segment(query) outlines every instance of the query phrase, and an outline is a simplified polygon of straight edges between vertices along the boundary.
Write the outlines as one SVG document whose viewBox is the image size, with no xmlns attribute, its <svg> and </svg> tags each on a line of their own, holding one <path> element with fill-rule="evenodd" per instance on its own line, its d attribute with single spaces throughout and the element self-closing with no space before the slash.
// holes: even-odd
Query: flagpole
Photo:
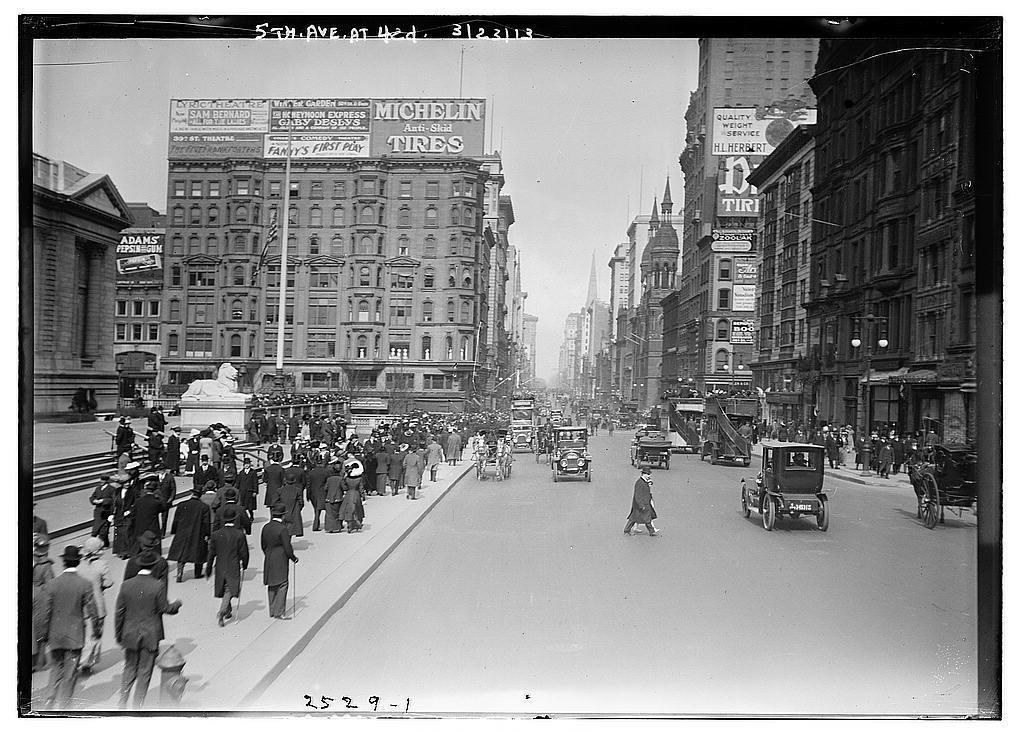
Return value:
<svg viewBox="0 0 1024 732">
<path fill-rule="evenodd" d="M 292 154 L 292 121 L 290 113 L 289 118 L 284 185 L 285 200 L 283 221 L 281 231 L 281 261 L 279 291 L 277 346 L 276 363 L 274 382 L 274 390 L 280 392 L 284 390 L 284 377 L 283 360 L 285 335 L 287 276 L 287 256 L 290 216 L 290 169 Z"/>
</svg>

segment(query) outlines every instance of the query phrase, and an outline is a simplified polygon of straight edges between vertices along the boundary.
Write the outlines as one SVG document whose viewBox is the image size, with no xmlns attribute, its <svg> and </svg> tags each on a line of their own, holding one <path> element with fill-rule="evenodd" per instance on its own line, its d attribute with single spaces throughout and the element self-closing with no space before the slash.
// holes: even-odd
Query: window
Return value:
<svg viewBox="0 0 1024 732">
<path fill-rule="evenodd" d="M 299 182 L 290 182 L 289 187 L 289 197 L 298 197 L 300 193 L 300 186 Z"/>
<path fill-rule="evenodd" d="M 190 287 L 215 287 L 215 269 L 214 265 L 194 265 L 189 267 L 189 276 L 188 283 Z"/>
<path fill-rule="evenodd" d="M 722 319 L 717 322 L 716 331 L 716 340 L 723 341 L 729 341 L 729 331 L 730 325 L 728 320 Z"/>
<path fill-rule="evenodd" d="M 455 323 L 455 316 L 456 308 L 455 304 L 453 300 L 448 300 L 447 305 L 447 322 L 451 323 Z"/>
<path fill-rule="evenodd" d="M 151 317 L 159 317 L 160 313 L 160 300 L 151 300 L 149 302 L 148 315 Z"/>
<path fill-rule="evenodd" d="M 308 325 L 335 325 L 337 321 L 337 307 L 335 299 L 317 298 L 310 298 L 308 306 Z"/>
<path fill-rule="evenodd" d="M 424 258 L 436 258 L 437 254 L 437 250 L 436 239 L 432 236 L 428 236 L 424 241 L 424 245 L 423 254 Z"/>
<path fill-rule="evenodd" d="M 473 256 L 473 241 L 471 238 L 467 237 L 463 239 L 462 257 L 463 256 L 468 258 Z"/>
<path fill-rule="evenodd" d="M 428 323 L 433 322 L 434 314 L 433 302 L 429 300 L 425 300 L 423 304 L 423 321 Z"/>
<path fill-rule="evenodd" d="M 290 226 L 298 226 L 298 208 L 294 205 L 290 205 L 288 211 L 288 222 Z"/>
<path fill-rule="evenodd" d="M 370 305 L 368 300 L 363 299 L 358 302 L 358 322 L 370 322 Z"/>
<path fill-rule="evenodd" d="M 359 243 L 358 253 L 366 255 L 374 253 L 374 243 L 372 237 L 368 236 L 362 236 Z"/>
<path fill-rule="evenodd" d="M 176 287 L 180 287 L 182 284 L 182 270 L 180 265 L 174 264 L 171 268 L 170 285 Z"/>
<path fill-rule="evenodd" d="M 270 181 L 269 186 L 269 196 L 272 198 L 280 198 L 281 194 L 281 181 Z"/>
<path fill-rule="evenodd" d="M 401 198 L 412 198 L 412 181 L 401 181 L 399 185 L 400 189 L 399 196 Z"/>
<path fill-rule="evenodd" d="M 718 289 L 718 309 L 729 309 L 730 299 L 730 290 L 726 288 Z"/>
<path fill-rule="evenodd" d="M 173 181 L 173 197 L 185 197 L 186 193 L 186 181 Z"/>
<path fill-rule="evenodd" d="M 464 361 L 469 360 L 472 356 L 470 348 L 470 341 L 468 337 L 462 336 L 460 344 L 460 360 Z"/>
<path fill-rule="evenodd" d="M 438 181 L 428 181 L 426 184 L 426 198 L 430 198 L 435 199 L 439 197 L 439 185 Z"/>
<path fill-rule="evenodd" d="M 276 325 L 279 321 L 279 301 L 268 301 L 266 307 L 266 323 Z M 289 297 L 285 309 L 285 325 L 291 325 L 294 321 L 294 303 Z"/>
<path fill-rule="evenodd" d="M 208 358 L 212 357 L 212 330 L 198 329 L 187 329 L 185 339 L 185 358 Z"/>
<path fill-rule="evenodd" d="M 180 255 L 184 254 L 184 245 L 182 236 L 179 234 L 174 234 L 171 239 L 171 249 L 170 253 L 173 255 Z"/>
<path fill-rule="evenodd" d="M 373 207 L 368 205 L 362 208 L 360 212 L 360 223 L 365 224 L 373 224 L 376 220 L 376 215 Z"/>
<path fill-rule="evenodd" d="M 426 374 L 423 377 L 423 386 L 424 390 L 452 390 L 454 387 L 454 377 L 450 375 Z"/>
<path fill-rule="evenodd" d="M 241 357 L 242 353 L 242 336 L 236 333 L 231 335 L 229 341 L 229 356 L 234 357 Z"/>
<path fill-rule="evenodd" d="M 322 332 L 318 332 L 314 331 L 307 334 L 307 357 L 322 359 L 336 357 L 336 339 L 334 331 Z"/>
<path fill-rule="evenodd" d="M 445 339 L 445 356 L 446 360 L 453 360 L 453 341 L 451 336 L 447 336 Z"/>
<path fill-rule="evenodd" d="M 425 209 L 425 227 L 436 227 L 438 224 L 437 217 L 438 219 L 437 208 L 430 206 Z"/>
<path fill-rule="evenodd" d="M 424 289 L 433 289 L 435 286 L 435 281 L 434 272 L 433 268 L 428 268 L 424 270 L 424 274 L 423 285 Z"/>
<path fill-rule="evenodd" d="M 312 181 L 310 185 L 310 198 L 323 198 L 323 183 L 320 181 Z"/>
<path fill-rule="evenodd" d="M 202 197 L 202 181 L 193 181 L 190 186 L 191 190 L 190 196 L 197 199 Z"/>
<path fill-rule="evenodd" d="M 475 182 L 470 180 L 463 181 L 463 186 L 462 195 L 472 197 L 474 196 Z"/>
<path fill-rule="evenodd" d="M 421 360 L 431 360 L 431 338 L 428 336 L 424 336 L 421 341 Z"/>
<path fill-rule="evenodd" d="M 179 336 L 175 333 L 170 333 L 168 340 L 168 355 L 173 356 L 179 355 Z"/>
<path fill-rule="evenodd" d="M 250 187 L 249 189 L 250 182 L 248 178 L 241 178 L 236 180 L 236 195 L 249 195 L 250 191 Z"/>
<path fill-rule="evenodd" d="M 715 372 L 727 371 L 729 364 L 729 355 L 728 351 L 724 349 L 721 349 L 716 352 L 715 359 Z"/>
<path fill-rule="evenodd" d="M 115 341 L 123 341 L 127 340 L 127 328 L 126 324 L 122 323 L 116 323 L 115 326 Z"/>
<path fill-rule="evenodd" d="M 414 276 L 409 270 L 396 270 L 391 272 L 391 289 L 413 289 L 414 281 Z"/>
<path fill-rule="evenodd" d="M 463 225 L 471 228 L 474 224 L 474 218 L 473 209 L 470 207 L 465 207 L 463 214 Z"/>
<path fill-rule="evenodd" d="M 452 206 L 450 212 L 450 224 L 454 226 L 459 225 L 460 221 L 460 215 L 458 206 Z"/>
<path fill-rule="evenodd" d="M 390 325 L 411 325 L 411 304 L 405 303 L 403 304 L 394 304 L 390 305 L 389 320 Z"/>
<path fill-rule="evenodd" d="M 404 342 L 391 342 L 389 349 L 389 359 L 405 360 L 410 358 L 410 348 L 408 343 Z"/>
<path fill-rule="evenodd" d="M 344 240 L 342 236 L 337 234 L 332 237 L 331 242 L 331 247 L 332 253 L 337 254 L 342 254 L 344 246 Z"/>
<path fill-rule="evenodd" d="M 370 267 L 366 266 L 362 266 L 359 270 L 359 285 L 362 287 L 367 287 L 371 286 L 371 272 Z"/>
<path fill-rule="evenodd" d="M 126 300 L 116 300 L 116 308 L 115 312 L 117 316 L 127 316 L 128 310 L 128 304 Z"/>
<path fill-rule="evenodd" d="M 184 208 L 181 206 L 175 206 L 172 210 L 172 225 L 179 226 L 184 225 Z"/>
<path fill-rule="evenodd" d="M 212 226 L 217 224 L 219 214 L 219 210 L 217 206 L 209 206 L 207 212 L 208 224 Z"/>
<path fill-rule="evenodd" d="M 189 255 L 196 255 L 201 253 L 200 246 L 200 240 L 197 234 L 193 234 L 189 236 L 188 245 L 188 251 Z"/>
<path fill-rule="evenodd" d="M 333 191 L 332 198 L 343 198 L 345 195 L 345 181 L 334 181 L 333 186 Z"/>
<path fill-rule="evenodd" d="M 461 315 L 461 323 L 468 323 L 472 322 L 470 316 L 471 311 L 470 302 L 466 300 L 463 300 L 460 307 Z"/>
<path fill-rule="evenodd" d="M 320 242 L 317 236 L 314 235 L 310 237 L 308 245 L 309 247 L 309 254 L 314 255 L 318 255 L 320 252 Z"/>
<path fill-rule="evenodd" d="M 338 273 L 333 269 L 315 268 L 310 271 L 310 289 L 337 289 L 338 283 Z"/>
<path fill-rule="evenodd" d="M 186 303 L 186 313 L 187 321 L 192 324 L 211 324 L 215 321 L 214 300 L 212 293 L 191 294 Z"/>
<path fill-rule="evenodd" d="M 332 214 L 332 226 L 336 227 L 340 227 L 344 225 L 344 207 L 340 205 L 333 207 Z"/>
<path fill-rule="evenodd" d="M 732 259 L 724 258 L 719 260 L 719 273 L 718 280 L 731 280 L 732 274 Z"/>
<path fill-rule="evenodd" d="M 376 187 L 374 179 L 364 179 L 360 181 L 362 195 L 374 195 L 376 191 Z"/>
<path fill-rule="evenodd" d="M 201 215 L 202 217 L 201 207 L 197 205 L 192 205 L 189 210 L 189 225 L 201 225 Z"/>
<path fill-rule="evenodd" d="M 409 252 L 409 238 L 403 235 L 403 236 L 399 238 L 398 245 L 398 256 L 408 256 Z"/>
<path fill-rule="evenodd" d="M 244 319 L 244 304 L 241 299 L 234 299 L 231 304 L 230 315 L 230 319 L 240 321 Z"/>
<path fill-rule="evenodd" d="M 473 284 L 471 275 L 468 269 L 464 268 L 462 272 L 462 285 L 464 288 L 471 289 Z"/>
<path fill-rule="evenodd" d="M 221 193 L 220 188 L 220 181 L 210 181 L 208 185 L 209 197 L 220 197 Z"/>
<path fill-rule="evenodd" d="M 322 226 L 322 209 L 318 206 L 313 206 L 310 210 L 310 227 L 318 227 Z"/>
<path fill-rule="evenodd" d="M 399 211 L 398 221 L 398 225 L 401 226 L 407 227 L 411 225 L 411 209 L 407 206 L 402 206 Z"/>
</svg>

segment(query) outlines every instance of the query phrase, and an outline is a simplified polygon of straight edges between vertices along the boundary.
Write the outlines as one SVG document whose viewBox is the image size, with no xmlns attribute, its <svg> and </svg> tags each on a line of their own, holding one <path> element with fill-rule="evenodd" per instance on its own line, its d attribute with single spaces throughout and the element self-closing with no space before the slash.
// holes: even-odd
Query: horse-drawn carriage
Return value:
<svg viewBox="0 0 1024 732">
<path fill-rule="evenodd" d="M 912 463 L 908 473 L 917 498 L 917 515 L 928 529 L 933 529 L 937 523 L 944 523 L 945 509 L 957 510 L 960 516 L 964 510 L 976 507 L 977 497 L 976 470 L 977 454 L 972 446 L 959 444 L 933 445 L 923 462 Z"/>
<path fill-rule="evenodd" d="M 480 434 L 477 439 L 476 455 L 476 480 L 486 479 L 488 471 L 492 472 L 495 478 L 499 481 L 510 477 L 512 468 L 512 459 L 511 438 L 508 430 L 491 430 Z"/>
<path fill-rule="evenodd" d="M 665 433 L 658 429 L 640 429 L 635 435 L 630 448 L 630 460 L 632 465 L 638 468 L 644 465 L 664 467 L 669 470 L 672 444 Z"/>
</svg>

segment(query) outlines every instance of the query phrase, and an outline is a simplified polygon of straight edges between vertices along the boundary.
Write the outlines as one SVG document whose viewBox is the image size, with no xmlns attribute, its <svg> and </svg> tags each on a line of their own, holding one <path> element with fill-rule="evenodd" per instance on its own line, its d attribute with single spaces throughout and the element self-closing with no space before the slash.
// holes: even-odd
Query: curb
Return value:
<svg viewBox="0 0 1024 732">
<path fill-rule="evenodd" d="M 333 615 L 343 608 L 361 586 L 397 547 L 465 476 L 472 472 L 473 463 L 470 463 L 462 473 L 450 483 L 448 487 L 404 530 L 338 598 L 300 637 L 274 664 L 241 699 L 238 703 L 239 708 L 250 706 L 256 702 L 273 682 L 307 646 Z"/>
</svg>

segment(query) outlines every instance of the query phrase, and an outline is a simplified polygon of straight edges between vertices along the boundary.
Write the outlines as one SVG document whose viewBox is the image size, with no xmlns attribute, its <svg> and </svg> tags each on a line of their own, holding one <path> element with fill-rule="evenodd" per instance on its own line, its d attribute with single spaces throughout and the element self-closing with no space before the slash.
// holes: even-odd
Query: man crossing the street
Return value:
<svg viewBox="0 0 1024 732">
<path fill-rule="evenodd" d="M 630 514 L 628 515 L 623 534 L 631 535 L 634 527 L 638 522 L 644 524 L 651 536 L 657 535 L 660 531 L 654 527 L 653 520 L 657 518 L 653 503 L 651 488 L 653 481 L 650 468 L 645 466 L 641 470 L 641 474 L 634 484 L 634 491 Z"/>
</svg>

